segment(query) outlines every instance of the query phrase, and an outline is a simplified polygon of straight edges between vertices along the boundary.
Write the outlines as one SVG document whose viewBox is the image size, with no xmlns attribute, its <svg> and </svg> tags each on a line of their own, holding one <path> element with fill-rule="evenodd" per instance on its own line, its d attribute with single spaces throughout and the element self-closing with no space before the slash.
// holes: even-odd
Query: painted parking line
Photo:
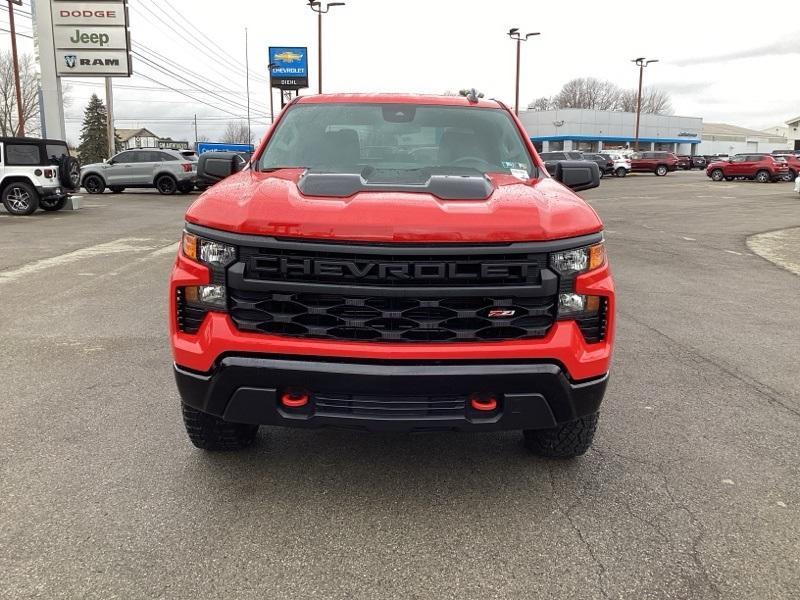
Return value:
<svg viewBox="0 0 800 600">
<path fill-rule="evenodd" d="M 174 242 L 164 246 L 164 241 L 145 238 L 129 237 L 99 244 L 80 249 L 57 256 L 37 260 L 27 264 L 0 272 L 0 284 L 16 281 L 21 278 L 57 267 L 62 267 L 66 265 L 89 259 L 123 253 L 138 253 L 164 250 L 168 247 L 171 251 L 175 246 Z"/>
</svg>

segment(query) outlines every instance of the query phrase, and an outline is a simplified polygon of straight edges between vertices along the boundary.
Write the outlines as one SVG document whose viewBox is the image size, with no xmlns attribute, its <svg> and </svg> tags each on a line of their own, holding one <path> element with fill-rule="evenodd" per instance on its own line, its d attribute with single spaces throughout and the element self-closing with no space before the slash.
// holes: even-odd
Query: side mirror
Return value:
<svg viewBox="0 0 800 600">
<path fill-rule="evenodd" d="M 553 176 L 557 180 L 574 191 L 579 191 L 599 187 L 600 183 L 600 176 L 599 167 L 596 162 L 586 161 L 561 161 L 556 164 Z"/>
<path fill-rule="evenodd" d="M 215 183 L 237 172 L 241 171 L 246 163 L 238 153 L 232 152 L 212 152 L 200 154 L 197 167 L 197 175 L 199 179 L 208 183 Z"/>
</svg>

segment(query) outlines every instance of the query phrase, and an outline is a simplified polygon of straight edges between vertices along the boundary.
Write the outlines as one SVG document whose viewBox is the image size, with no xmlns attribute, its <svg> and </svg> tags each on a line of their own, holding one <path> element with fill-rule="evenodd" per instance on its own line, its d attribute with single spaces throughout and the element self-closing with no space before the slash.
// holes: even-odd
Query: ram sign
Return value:
<svg viewBox="0 0 800 600">
<path fill-rule="evenodd" d="M 92 76 L 96 77 L 119 76 L 129 76 L 131 72 L 130 53 L 130 38 L 128 30 L 127 0 L 88 1 L 52 0 L 53 41 L 55 50 L 56 72 L 58 76 Z"/>
<path fill-rule="evenodd" d="M 272 87 L 283 89 L 292 89 L 296 90 L 308 87 L 308 64 L 306 47 L 269 47 L 270 78 Z"/>
</svg>

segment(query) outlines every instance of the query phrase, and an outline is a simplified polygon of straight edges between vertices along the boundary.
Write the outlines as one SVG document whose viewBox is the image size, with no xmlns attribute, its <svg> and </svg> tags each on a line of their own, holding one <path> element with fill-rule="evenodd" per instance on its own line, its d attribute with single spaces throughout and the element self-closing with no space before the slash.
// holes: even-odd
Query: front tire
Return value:
<svg viewBox="0 0 800 600">
<path fill-rule="evenodd" d="M 67 199 L 68 198 L 64 197 L 53 200 L 40 200 L 40 208 L 45 211 L 52 212 L 58 211 L 64 208 L 66 204 Z"/>
<path fill-rule="evenodd" d="M 105 183 L 101 177 L 97 175 L 89 175 L 84 179 L 83 184 L 84 189 L 90 194 L 102 194 L 106 188 Z"/>
<path fill-rule="evenodd" d="M 209 414 L 197 410 L 183 403 L 182 408 L 183 420 L 188 437 L 194 446 L 201 449 L 211 451 L 229 451 L 242 449 L 252 444 L 255 440 L 258 430 L 258 425 L 253 425 L 228 422 Z"/>
<path fill-rule="evenodd" d="M 717 182 L 721 181 L 725 178 L 724 175 L 723 171 L 720 169 L 715 169 L 710 173 L 710 177 L 713 181 L 717 181 Z"/>
<path fill-rule="evenodd" d="M 667 167 L 663 165 L 658 165 L 655 171 L 655 175 L 658 176 L 663 176 L 667 175 L 668 171 Z"/>
<path fill-rule="evenodd" d="M 627 169 L 623 168 L 624 167 L 620 167 L 616 169 L 615 174 L 618 177 L 625 177 L 627 174 Z"/>
<path fill-rule="evenodd" d="M 769 183 L 771 180 L 771 176 L 769 172 L 765 170 L 759 170 L 755 176 L 755 180 L 760 183 Z"/>
<path fill-rule="evenodd" d="M 550 458 L 574 458 L 585 454 L 592 445 L 598 422 L 598 412 L 562 424 L 552 429 L 528 430 L 523 430 L 524 443 L 528 450 L 537 455 Z"/>
<path fill-rule="evenodd" d="M 172 177 L 168 175 L 162 175 L 157 178 L 155 182 L 156 188 L 160 194 L 165 195 L 173 195 L 177 190 L 177 181 Z"/>
<path fill-rule="evenodd" d="M 25 216 L 33 214 L 38 208 L 40 200 L 38 193 L 32 185 L 24 182 L 13 182 L 6 186 L 2 192 L 2 202 L 7 211 L 12 215 L 21 216 Z"/>
</svg>

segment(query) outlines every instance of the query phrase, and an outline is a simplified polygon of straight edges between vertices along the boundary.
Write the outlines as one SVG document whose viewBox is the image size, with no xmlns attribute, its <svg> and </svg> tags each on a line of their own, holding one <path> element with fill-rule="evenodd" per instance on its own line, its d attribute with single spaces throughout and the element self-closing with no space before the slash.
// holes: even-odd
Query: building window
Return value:
<svg viewBox="0 0 800 600">
<path fill-rule="evenodd" d="M 563 151 L 564 149 L 564 142 L 561 140 L 557 140 L 553 141 L 549 141 L 549 151 Z"/>
</svg>

